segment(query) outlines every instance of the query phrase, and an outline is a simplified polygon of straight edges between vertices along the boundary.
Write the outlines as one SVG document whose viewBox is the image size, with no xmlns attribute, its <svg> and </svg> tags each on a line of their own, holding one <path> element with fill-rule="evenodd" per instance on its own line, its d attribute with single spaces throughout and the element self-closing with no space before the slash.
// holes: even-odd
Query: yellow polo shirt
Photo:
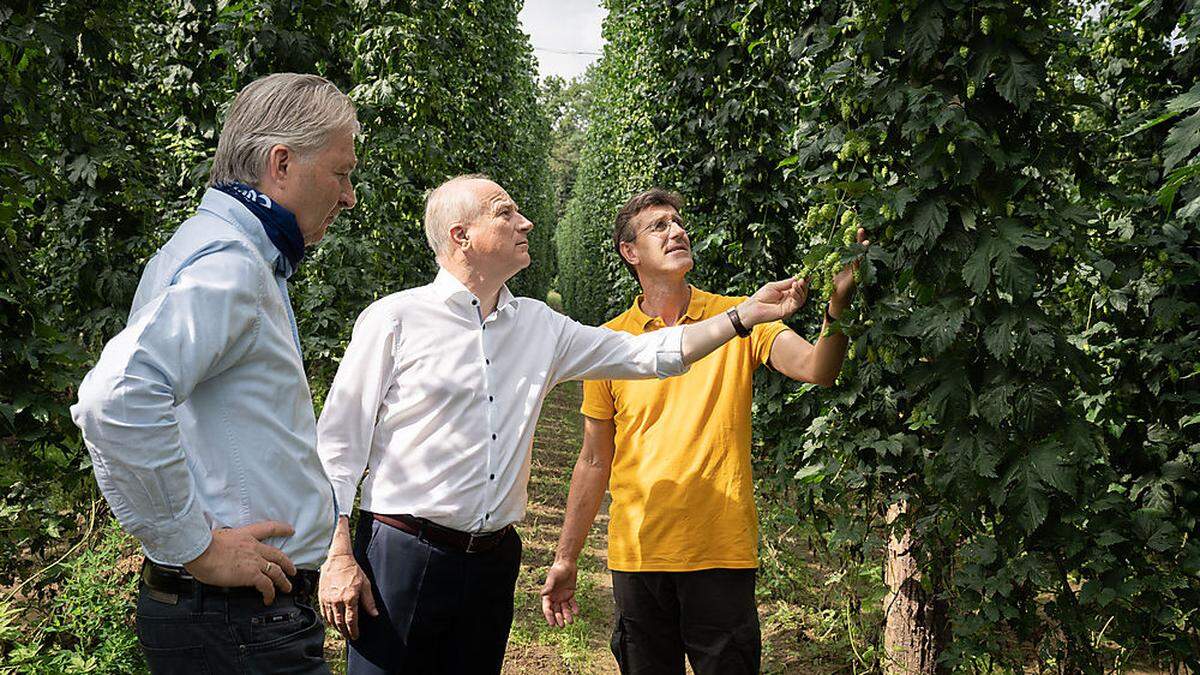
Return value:
<svg viewBox="0 0 1200 675">
<path fill-rule="evenodd" d="M 767 362 L 773 341 L 786 328 L 780 321 L 756 326 L 748 339 L 735 338 L 694 364 L 685 375 L 664 380 L 606 380 L 585 382 L 581 412 L 590 418 L 615 420 L 615 451 L 609 485 L 611 496 L 608 548 L 608 567 L 620 571 L 690 571 L 714 568 L 757 568 L 757 516 L 753 497 L 750 454 L 752 377 L 756 367 Z M 680 323 L 696 322 L 723 313 L 746 298 L 714 295 L 692 287 L 690 305 Z M 663 327 L 661 319 L 649 317 L 640 309 L 640 296 L 630 309 L 604 325 L 636 335 Z"/>
</svg>

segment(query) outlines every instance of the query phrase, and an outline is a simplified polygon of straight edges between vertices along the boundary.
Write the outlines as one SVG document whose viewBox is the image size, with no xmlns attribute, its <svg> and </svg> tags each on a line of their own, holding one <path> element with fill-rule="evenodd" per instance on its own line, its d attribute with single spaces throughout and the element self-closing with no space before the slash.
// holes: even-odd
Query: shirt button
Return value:
<svg viewBox="0 0 1200 675">
<path fill-rule="evenodd" d="M 485 520 L 491 519 L 489 514 L 485 514 Z"/>
<path fill-rule="evenodd" d="M 490 474 L 489 478 L 490 480 L 494 480 L 495 479 L 495 475 L 494 474 Z"/>
<path fill-rule="evenodd" d="M 486 325 L 483 325 L 481 328 L 481 330 L 486 330 Z"/>
<path fill-rule="evenodd" d="M 489 402 L 495 401 L 492 395 L 489 395 L 488 398 Z"/>
<path fill-rule="evenodd" d="M 492 440 L 496 440 L 497 439 L 497 435 L 496 434 L 492 434 Z"/>
<path fill-rule="evenodd" d="M 485 363 L 486 365 L 490 365 L 490 359 L 486 359 L 485 357 Z"/>
<path fill-rule="evenodd" d="M 478 305 L 478 301 L 473 299 L 470 303 L 474 306 Z"/>
</svg>

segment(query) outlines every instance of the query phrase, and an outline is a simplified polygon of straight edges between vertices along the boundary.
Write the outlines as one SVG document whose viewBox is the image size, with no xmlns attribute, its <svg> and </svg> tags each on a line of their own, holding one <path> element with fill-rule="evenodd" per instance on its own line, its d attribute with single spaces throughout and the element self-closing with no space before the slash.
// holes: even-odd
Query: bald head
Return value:
<svg viewBox="0 0 1200 675">
<path fill-rule="evenodd" d="M 474 220 L 484 213 L 488 205 L 484 198 L 485 194 L 493 191 L 499 186 L 484 174 L 465 174 L 447 180 L 430 192 L 427 198 L 424 219 L 424 226 L 428 244 L 437 257 L 444 255 L 450 247 L 450 230 L 456 223 L 465 224 Z"/>
</svg>

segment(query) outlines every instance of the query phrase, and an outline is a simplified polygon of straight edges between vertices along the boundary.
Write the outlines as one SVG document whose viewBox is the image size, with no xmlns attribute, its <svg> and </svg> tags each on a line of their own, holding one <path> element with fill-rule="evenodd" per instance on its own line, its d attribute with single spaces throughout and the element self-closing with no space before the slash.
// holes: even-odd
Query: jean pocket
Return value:
<svg viewBox="0 0 1200 675">
<path fill-rule="evenodd" d="M 205 648 L 201 646 L 166 648 L 162 647 L 149 647 L 142 643 L 141 648 L 146 659 L 151 675 L 208 675 L 214 672 L 207 660 Z"/>
<path fill-rule="evenodd" d="M 275 611 L 267 611 L 252 617 L 250 623 L 249 639 L 246 646 L 255 648 L 264 647 L 271 647 L 303 636 L 314 629 L 320 630 L 322 626 L 313 608 L 298 603 L 293 606 Z"/>
</svg>

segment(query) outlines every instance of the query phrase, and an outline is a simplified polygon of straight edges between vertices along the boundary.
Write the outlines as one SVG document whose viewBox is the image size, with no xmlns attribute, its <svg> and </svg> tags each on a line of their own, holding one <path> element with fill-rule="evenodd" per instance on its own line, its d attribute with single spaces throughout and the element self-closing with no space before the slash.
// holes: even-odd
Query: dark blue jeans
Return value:
<svg viewBox="0 0 1200 675">
<path fill-rule="evenodd" d="M 449 550 L 365 516 L 357 524 L 354 555 L 371 582 L 380 616 L 374 617 L 360 612 L 360 638 L 349 645 L 348 675 L 471 675 L 500 673 L 513 616 L 513 600 L 521 553 L 521 540 L 514 529 L 491 551 L 470 553 Z"/>
<path fill-rule="evenodd" d="M 184 595 L 165 594 L 149 589 L 143 584 L 140 589 L 137 610 L 137 635 L 151 672 L 156 674 L 189 675 L 236 673 L 305 674 L 329 674 L 323 655 L 324 623 L 306 598 L 279 594 L 271 606 L 264 606 L 261 596 L 244 593 L 232 595 L 201 589 Z"/>
</svg>

